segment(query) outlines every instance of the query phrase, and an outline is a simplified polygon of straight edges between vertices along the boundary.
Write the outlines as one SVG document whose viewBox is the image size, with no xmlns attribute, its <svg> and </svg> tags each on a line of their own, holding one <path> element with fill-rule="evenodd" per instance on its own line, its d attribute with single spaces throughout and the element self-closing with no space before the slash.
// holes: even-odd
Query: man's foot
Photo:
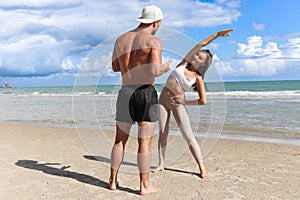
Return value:
<svg viewBox="0 0 300 200">
<path fill-rule="evenodd" d="M 151 172 L 155 172 L 153 173 L 160 171 L 164 171 L 164 166 L 162 165 L 158 165 L 157 167 L 151 170 Z"/>
<path fill-rule="evenodd" d="M 118 188 L 119 184 L 119 182 L 117 181 L 111 181 L 110 179 L 109 184 L 109 189 L 112 190 L 116 190 Z"/>
<path fill-rule="evenodd" d="M 160 190 L 151 186 L 147 187 L 149 188 L 142 188 L 140 191 L 140 195 L 147 195 L 156 193 L 160 191 Z"/>
</svg>

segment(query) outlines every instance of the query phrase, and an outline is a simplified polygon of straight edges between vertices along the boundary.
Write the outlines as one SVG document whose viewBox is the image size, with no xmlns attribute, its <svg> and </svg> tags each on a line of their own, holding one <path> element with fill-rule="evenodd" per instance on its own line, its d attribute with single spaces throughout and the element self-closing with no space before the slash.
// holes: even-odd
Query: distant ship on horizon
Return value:
<svg viewBox="0 0 300 200">
<path fill-rule="evenodd" d="M 11 88 L 10 84 L 4 84 L 4 86 L 0 86 L 0 88 Z"/>
</svg>

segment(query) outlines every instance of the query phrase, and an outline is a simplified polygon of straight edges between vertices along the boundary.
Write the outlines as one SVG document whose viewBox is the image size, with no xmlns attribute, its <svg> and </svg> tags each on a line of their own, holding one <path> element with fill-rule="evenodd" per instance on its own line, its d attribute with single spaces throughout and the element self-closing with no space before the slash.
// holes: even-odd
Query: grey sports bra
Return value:
<svg viewBox="0 0 300 200">
<path fill-rule="evenodd" d="M 188 79 L 184 74 L 184 70 L 186 66 L 184 65 L 178 67 L 172 71 L 171 76 L 174 77 L 179 84 L 185 91 L 192 87 L 192 85 L 194 85 L 196 81 L 196 77 L 192 78 L 193 79 Z"/>
</svg>

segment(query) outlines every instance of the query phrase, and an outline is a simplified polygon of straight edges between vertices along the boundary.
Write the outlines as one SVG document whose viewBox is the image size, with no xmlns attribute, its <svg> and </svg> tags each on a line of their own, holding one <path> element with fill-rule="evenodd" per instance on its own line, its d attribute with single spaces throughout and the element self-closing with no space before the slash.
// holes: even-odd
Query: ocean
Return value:
<svg viewBox="0 0 300 200">
<path fill-rule="evenodd" d="M 290 80 L 288 81 L 262 81 L 211 83 L 206 83 L 208 101 L 207 105 L 199 106 L 187 106 L 193 130 L 197 137 L 211 137 L 227 139 L 233 139 L 249 141 L 280 143 L 300 146 L 300 80 Z M 44 87 L 20 88 L 0 88 L 0 97 L 1 109 L 0 122 L 28 124 L 67 127 L 86 128 L 98 130 L 115 130 L 115 106 L 117 94 L 120 87 L 119 85 L 99 85 L 97 86 L 84 86 Z M 172 117 L 170 126 L 171 134 L 180 134 L 177 126 Z M 197 98 L 197 94 L 191 91 L 186 93 L 186 98 L 190 99 Z M 156 84 L 155 86 L 159 94 L 164 85 Z M 157 129 L 155 134 L 159 134 Z"/>
</svg>

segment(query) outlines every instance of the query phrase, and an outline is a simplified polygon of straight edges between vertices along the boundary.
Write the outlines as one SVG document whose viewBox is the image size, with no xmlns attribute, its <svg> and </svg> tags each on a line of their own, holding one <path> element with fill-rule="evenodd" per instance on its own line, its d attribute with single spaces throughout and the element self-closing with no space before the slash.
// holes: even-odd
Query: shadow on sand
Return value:
<svg viewBox="0 0 300 200">
<path fill-rule="evenodd" d="M 183 173 L 191 175 L 198 176 L 200 178 L 202 178 L 200 174 L 200 173 L 191 172 L 183 170 L 176 169 L 170 168 L 165 167 L 164 170 L 169 171 L 180 173 Z"/>
<path fill-rule="evenodd" d="M 65 166 L 58 168 L 52 166 L 56 166 L 61 164 L 59 163 L 38 163 L 38 161 L 30 160 L 18 160 L 15 164 L 18 166 L 23 167 L 29 169 L 40 171 L 47 174 L 62 177 L 71 178 L 76 180 L 82 183 L 89 184 L 95 186 L 104 188 L 109 190 L 108 187 L 108 183 L 89 175 L 84 174 L 71 171 L 67 170 L 71 166 Z M 119 186 L 118 190 L 124 191 L 135 194 L 139 194 L 139 191 Z"/>
<path fill-rule="evenodd" d="M 111 160 L 105 157 L 99 156 L 84 155 L 83 157 L 87 159 L 101 162 L 105 163 L 109 163 L 110 165 Z M 135 166 L 137 167 L 137 164 L 129 162 L 124 161 L 123 160 L 122 165 Z"/>
<path fill-rule="evenodd" d="M 91 160 L 107 163 L 110 163 L 110 159 L 100 156 L 94 156 L 88 155 L 84 155 L 84 158 Z M 164 170 L 178 173 L 182 173 L 192 175 L 197 176 L 201 178 L 202 178 L 200 174 L 198 173 L 191 172 L 183 170 L 176 169 L 172 168 L 165 167 Z M 136 166 L 138 165 L 130 162 L 123 161 L 122 164 L 125 165 Z M 154 169 L 155 167 L 156 166 L 151 166 L 151 169 Z"/>
</svg>

